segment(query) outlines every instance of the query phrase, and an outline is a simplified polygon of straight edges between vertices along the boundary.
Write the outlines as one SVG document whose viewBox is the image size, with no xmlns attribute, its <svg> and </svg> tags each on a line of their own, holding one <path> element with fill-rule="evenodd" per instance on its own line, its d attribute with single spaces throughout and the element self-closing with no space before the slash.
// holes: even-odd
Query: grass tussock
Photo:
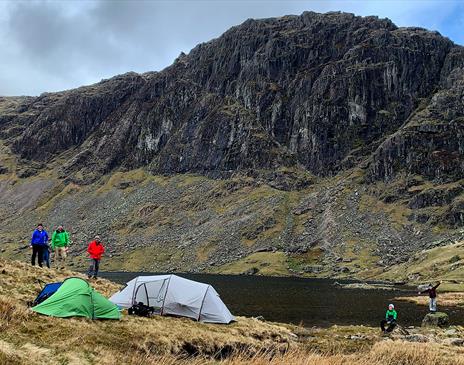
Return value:
<svg viewBox="0 0 464 365">
<path fill-rule="evenodd" d="M 251 356 L 247 353 L 238 353 L 221 361 L 205 357 L 184 357 L 160 356 L 147 354 L 143 355 L 137 355 L 127 358 L 122 357 L 110 358 L 103 351 L 99 363 L 104 365 L 115 364 L 142 365 L 240 365 L 365 365 L 460 365 L 464 364 L 463 352 L 445 353 L 438 345 L 420 344 L 414 344 L 398 341 L 385 341 L 375 344 L 369 351 L 353 354 L 339 354 L 329 355 L 303 351 L 298 349 L 292 350 L 284 354 L 275 354 L 264 351 Z"/>
<path fill-rule="evenodd" d="M 17 300 L 1 295 L 0 296 L 0 331 L 4 331 L 9 327 L 15 325 L 21 324 L 29 320 L 31 316 L 31 312 L 27 310 L 25 306 L 20 304 Z"/>
</svg>

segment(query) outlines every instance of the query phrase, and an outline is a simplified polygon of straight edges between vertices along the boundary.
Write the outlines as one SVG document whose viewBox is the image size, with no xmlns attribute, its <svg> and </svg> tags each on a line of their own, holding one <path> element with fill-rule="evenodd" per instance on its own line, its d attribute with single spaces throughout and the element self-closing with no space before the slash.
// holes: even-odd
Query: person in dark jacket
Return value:
<svg viewBox="0 0 464 365">
<path fill-rule="evenodd" d="M 99 236 L 95 236 L 95 240 L 89 243 L 87 251 L 89 255 L 91 263 L 88 272 L 88 276 L 89 280 L 93 275 L 93 278 L 97 278 L 99 268 L 99 264 L 102 256 L 105 250 L 103 245 Z"/>
<path fill-rule="evenodd" d="M 430 283 L 428 287 L 424 290 L 419 292 L 419 294 L 426 294 L 426 292 L 429 296 L 429 309 L 431 313 L 435 313 L 437 310 L 437 295 L 436 290 L 442 282 L 443 281 L 440 281 L 434 286 Z"/>
<path fill-rule="evenodd" d="M 44 245 L 43 252 L 43 262 L 46 264 L 47 268 L 50 268 L 50 247 L 48 243 L 48 242 Z"/>
<path fill-rule="evenodd" d="M 43 259 L 44 255 L 44 251 L 47 246 L 48 240 L 49 239 L 48 234 L 44 229 L 43 224 L 39 223 L 34 231 L 32 235 L 30 247 L 32 249 L 31 264 L 35 266 L 36 256 L 37 258 L 38 266 L 42 267 Z"/>
<path fill-rule="evenodd" d="M 385 319 L 382 320 L 380 326 L 383 333 L 389 333 L 393 331 L 393 330 L 396 326 L 397 317 L 397 313 L 394 308 L 394 304 L 389 304 L 388 308 L 386 312 Z M 388 324 L 388 328 L 386 330 L 385 327 L 386 324 Z"/>
</svg>

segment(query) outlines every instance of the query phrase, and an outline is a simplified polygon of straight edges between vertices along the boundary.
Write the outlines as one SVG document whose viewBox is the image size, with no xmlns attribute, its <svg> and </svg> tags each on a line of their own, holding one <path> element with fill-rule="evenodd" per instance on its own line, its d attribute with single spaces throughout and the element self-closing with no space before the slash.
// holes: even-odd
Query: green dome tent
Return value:
<svg viewBox="0 0 464 365">
<path fill-rule="evenodd" d="M 120 314 L 118 307 L 92 288 L 88 282 L 80 278 L 73 277 L 65 280 L 56 292 L 47 299 L 41 303 L 32 308 L 33 311 L 49 316 L 60 317 L 72 317 L 76 316 L 94 319 L 120 319 Z"/>
</svg>

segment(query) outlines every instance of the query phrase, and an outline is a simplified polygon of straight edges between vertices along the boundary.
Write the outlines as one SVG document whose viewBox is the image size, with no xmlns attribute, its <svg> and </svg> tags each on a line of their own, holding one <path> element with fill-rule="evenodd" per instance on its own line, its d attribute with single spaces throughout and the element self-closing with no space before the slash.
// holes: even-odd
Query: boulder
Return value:
<svg viewBox="0 0 464 365">
<path fill-rule="evenodd" d="M 456 335 L 457 331 L 455 328 L 453 328 L 446 330 L 444 333 L 445 335 L 450 336 Z"/>
<path fill-rule="evenodd" d="M 448 327 L 449 325 L 449 317 L 446 313 L 442 312 L 438 312 L 434 313 L 428 313 L 424 318 L 422 322 L 422 327 Z"/>
<path fill-rule="evenodd" d="M 451 263 L 455 263 L 460 261 L 461 259 L 461 257 L 459 255 L 455 255 L 449 259 L 448 262 Z"/>
<path fill-rule="evenodd" d="M 412 334 L 404 337 L 405 340 L 411 342 L 417 342 L 424 343 L 429 341 L 429 339 L 427 336 L 419 334 Z"/>
<path fill-rule="evenodd" d="M 303 270 L 306 273 L 319 273 L 323 271 L 324 269 L 325 268 L 321 265 L 308 265 L 304 267 Z"/>
<path fill-rule="evenodd" d="M 258 273 L 259 271 L 259 269 L 255 267 L 253 267 L 249 269 L 244 272 L 243 271 L 243 275 L 254 275 Z"/>
<path fill-rule="evenodd" d="M 445 344 L 455 346 L 463 346 L 464 344 L 464 339 L 462 338 L 449 338 L 444 341 Z"/>
</svg>

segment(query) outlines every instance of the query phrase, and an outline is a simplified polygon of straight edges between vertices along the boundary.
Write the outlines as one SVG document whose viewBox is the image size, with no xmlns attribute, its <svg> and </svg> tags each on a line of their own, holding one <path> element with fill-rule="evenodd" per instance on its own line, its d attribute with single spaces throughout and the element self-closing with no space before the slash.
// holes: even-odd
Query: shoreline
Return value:
<svg viewBox="0 0 464 365">
<path fill-rule="evenodd" d="M 438 293 L 437 298 L 437 303 L 438 307 L 442 306 L 450 308 L 464 308 L 464 292 L 444 292 L 442 293 Z M 428 296 L 420 295 L 414 296 L 403 296 L 393 298 L 396 300 L 408 302 L 423 306 L 428 306 L 429 298 Z"/>
<path fill-rule="evenodd" d="M 197 322 L 184 318 L 158 316 L 147 318 L 124 315 L 120 321 L 95 321 L 79 318 L 57 318 L 40 315 L 26 308 L 26 301 L 35 295 L 40 287 L 37 279 L 49 282 L 62 280 L 66 277 L 83 275 L 66 270 L 45 270 L 20 262 L 0 259 L 0 277 L 4 291 L 0 295 L 0 364 L 37 364 L 46 355 L 49 364 L 112 364 L 215 365 L 262 365 L 267 364 L 322 365 L 332 365 L 344 363 L 363 365 L 401 364 L 404 358 L 409 358 L 408 364 L 418 365 L 435 364 L 440 365 L 463 364 L 460 360 L 464 355 L 464 326 L 453 326 L 448 329 L 432 329 L 417 327 L 407 327 L 408 335 L 395 330 L 390 336 L 383 337 L 378 327 L 333 325 L 327 328 L 316 327 L 306 328 L 298 325 L 261 321 L 255 318 L 237 317 L 237 322 L 227 325 L 216 325 Z M 120 286 L 104 278 L 90 281 L 94 289 L 107 296 Z"/>
</svg>

